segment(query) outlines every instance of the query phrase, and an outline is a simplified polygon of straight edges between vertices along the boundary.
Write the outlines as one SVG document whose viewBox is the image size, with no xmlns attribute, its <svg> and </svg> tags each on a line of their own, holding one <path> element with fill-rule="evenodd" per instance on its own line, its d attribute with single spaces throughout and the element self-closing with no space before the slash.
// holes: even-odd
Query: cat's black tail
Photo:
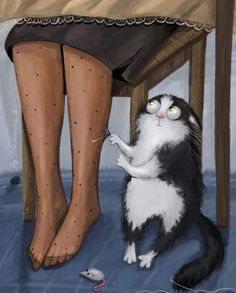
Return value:
<svg viewBox="0 0 236 293">
<path fill-rule="evenodd" d="M 198 222 L 203 242 L 203 250 L 204 252 L 202 256 L 196 259 L 191 262 L 184 265 L 175 275 L 174 280 L 173 286 L 177 289 L 184 289 L 176 284 L 179 284 L 184 287 L 190 288 L 194 288 L 198 284 L 204 279 L 208 278 L 214 270 L 218 269 L 222 265 L 224 258 L 224 247 L 222 238 L 220 233 L 214 224 L 206 217 L 201 213 Z"/>
</svg>

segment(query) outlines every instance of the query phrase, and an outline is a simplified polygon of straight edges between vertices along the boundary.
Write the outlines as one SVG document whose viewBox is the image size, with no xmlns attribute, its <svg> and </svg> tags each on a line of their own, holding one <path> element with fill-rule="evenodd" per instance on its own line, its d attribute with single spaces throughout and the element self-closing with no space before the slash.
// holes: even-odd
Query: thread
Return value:
<svg viewBox="0 0 236 293">
<path fill-rule="evenodd" d="M 211 291 L 197 288 L 199 289 L 192 289 L 184 286 L 180 284 L 179 284 L 172 279 L 170 279 L 170 282 L 178 286 L 183 289 L 188 290 L 194 293 L 220 293 L 221 291 L 225 292 L 236 293 L 236 289 L 234 288 L 219 288 L 215 290 L 209 290 Z M 149 290 L 143 290 L 135 292 L 138 293 L 171 293 L 170 291 L 160 290 L 151 291 Z"/>
<path fill-rule="evenodd" d="M 186 289 L 192 291 L 194 293 L 217 293 L 223 290 L 226 291 L 227 291 L 231 293 L 236 292 L 236 289 L 234 288 L 221 288 L 214 290 L 208 291 L 210 290 L 198 289 L 192 289 L 181 285 L 174 281 L 175 280 L 170 279 L 170 283 L 171 282 L 176 285 L 184 289 Z"/>
</svg>

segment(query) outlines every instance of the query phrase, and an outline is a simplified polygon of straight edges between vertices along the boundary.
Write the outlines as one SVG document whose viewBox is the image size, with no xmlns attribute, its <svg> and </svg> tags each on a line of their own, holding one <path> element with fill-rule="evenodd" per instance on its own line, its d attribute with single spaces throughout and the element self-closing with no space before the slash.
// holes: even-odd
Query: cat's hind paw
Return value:
<svg viewBox="0 0 236 293">
<path fill-rule="evenodd" d="M 129 263 L 127 264 L 132 264 L 137 262 L 137 260 L 136 255 L 127 255 L 127 253 L 124 257 L 124 262 Z"/>
<path fill-rule="evenodd" d="M 137 262 L 136 251 L 135 253 L 135 248 L 134 244 L 132 245 L 131 245 L 127 247 L 125 255 L 123 260 L 125 260 L 123 261 L 129 264 L 135 263 Z"/>
<path fill-rule="evenodd" d="M 154 258 L 157 254 L 153 251 L 148 252 L 147 254 L 138 256 L 139 261 L 140 259 L 140 264 L 139 264 L 141 268 L 145 268 L 149 269 L 151 266 Z"/>
</svg>

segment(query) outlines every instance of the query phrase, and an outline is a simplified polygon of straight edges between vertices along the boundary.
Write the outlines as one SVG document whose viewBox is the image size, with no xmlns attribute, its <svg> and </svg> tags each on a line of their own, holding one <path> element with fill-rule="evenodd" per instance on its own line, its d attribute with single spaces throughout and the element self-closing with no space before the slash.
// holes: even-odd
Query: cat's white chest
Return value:
<svg viewBox="0 0 236 293">
<path fill-rule="evenodd" d="M 149 219 L 155 216 L 161 216 L 166 232 L 170 231 L 173 226 L 178 222 L 181 216 L 184 206 L 182 197 L 178 194 L 178 190 L 174 186 L 170 185 L 165 182 L 158 179 L 151 179 L 147 180 L 132 178 L 128 184 L 126 193 L 125 197 L 127 210 L 127 216 L 128 222 L 132 225 L 132 229 L 140 227 Z"/>
</svg>

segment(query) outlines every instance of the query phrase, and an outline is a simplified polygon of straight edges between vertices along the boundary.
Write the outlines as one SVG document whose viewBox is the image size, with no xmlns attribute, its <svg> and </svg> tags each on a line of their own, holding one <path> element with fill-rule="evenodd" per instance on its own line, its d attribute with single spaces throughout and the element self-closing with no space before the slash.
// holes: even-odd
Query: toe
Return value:
<svg viewBox="0 0 236 293">
<path fill-rule="evenodd" d="M 145 267 L 145 262 L 141 261 L 140 263 L 140 267 L 143 268 Z"/>
<path fill-rule="evenodd" d="M 34 269 L 37 270 L 41 267 L 42 263 L 43 262 L 40 262 L 36 260 L 35 260 L 33 264 L 32 264 Z"/>
<path fill-rule="evenodd" d="M 42 263 L 42 262 L 37 259 L 35 255 L 34 255 L 30 249 L 29 248 L 28 253 L 29 257 L 31 265 L 32 265 L 33 269 L 37 270 L 41 267 Z"/>
<path fill-rule="evenodd" d="M 68 261 L 75 255 L 73 254 L 70 254 L 66 255 L 66 260 Z"/>
<path fill-rule="evenodd" d="M 58 258 L 56 257 L 51 256 L 47 256 L 44 260 L 44 266 L 47 267 L 54 266 L 59 263 L 58 260 Z"/>
<path fill-rule="evenodd" d="M 44 266 L 46 267 L 50 266 L 50 257 L 46 257 L 44 260 Z"/>
<path fill-rule="evenodd" d="M 66 260 L 66 256 L 59 256 L 58 258 L 58 262 L 61 263 L 65 262 Z"/>
<path fill-rule="evenodd" d="M 58 261 L 58 257 L 50 257 L 50 266 L 54 266 L 59 263 Z"/>
</svg>

